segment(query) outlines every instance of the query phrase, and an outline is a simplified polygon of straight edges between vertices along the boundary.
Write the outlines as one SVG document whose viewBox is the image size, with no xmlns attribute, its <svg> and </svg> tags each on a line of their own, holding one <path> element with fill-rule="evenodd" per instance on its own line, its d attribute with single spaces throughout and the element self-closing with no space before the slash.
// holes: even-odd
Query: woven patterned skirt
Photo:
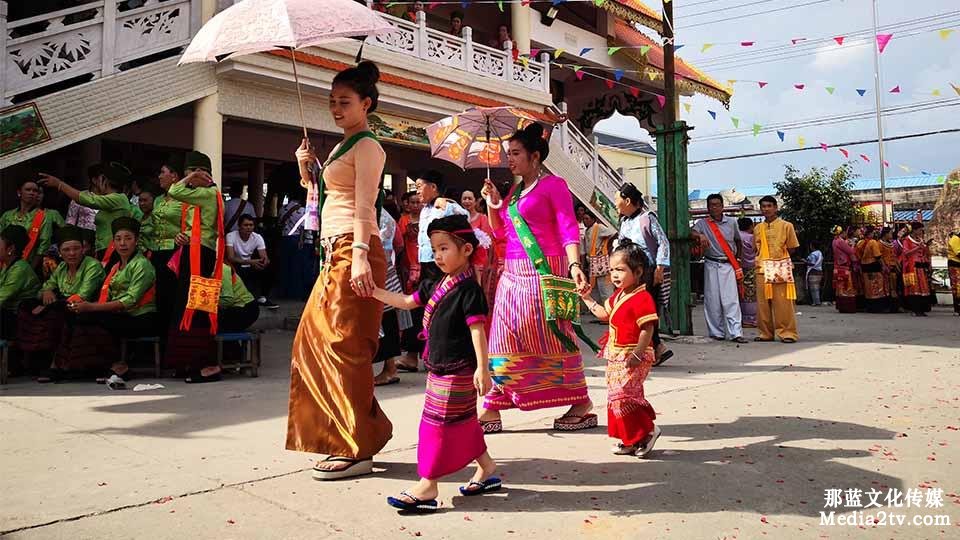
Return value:
<svg viewBox="0 0 960 540">
<path fill-rule="evenodd" d="M 880 263 L 862 264 L 862 272 L 867 311 L 873 313 L 880 313 L 889 311 L 889 297 L 885 278 L 884 278 L 882 265 Z"/>
<path fill-rule="evenodd" d="M 740 302 L 742 317 L 742 325 L 750 327 L 756 327 L 757 308 L 756 287 L 756 272 L 755 268 L 744 268 L 744 294 Z"/>
<path fill-rule="evenodd" d="M 589 399 L 583 371 L 583 361 L 579 352 L 568 352 L 547 325 L 538 273 L 528 259 L 507 259 L 497 289 L 490 339 L 489 355 L 494 387 L 485 397 L 484 408 L 492 410 L 515 408 L 530 410 L 571 405 L 585 402 Z M 566 268 L 564 257 L 546 257 L 555 275 L 564 275 Z M 577 339 L 570 321 L 560 321 L 559 328 L 575 343 Z"/>
<path fill-rule="evenodd" d="M 606 377 L 608 396 L 607 414 L 608 420 L 608 436 L 622 440 L 623 444 L 629 446 L 641 442 L 654 429 L 655 411 L 645 398 L 643 384 L 654 362 L 654 350 L 649 346 L 642 356 L 642 363 L 638 366 L 628 366 L 626 361 L 615 359 L 620 353 L 632 351 L 632 348 L 619 350 L 612 348 L 606 351 L 607 360 Z"/>
<path fill-rule="evenodd" d="M 21 302 L 18 312 L 17 321 L 17 342 L 20 349 L 26 352 L 47 352 L 56 350 L 62 336 L 66 313 L 66 304 L 62 301 L 48 305 L 40 314 L 34 315 L 33 310 L 42 304 L 36 300 Z"/>
<path fill-rule="evenodd" d="M 835 301 L 837 310 L 841 313 L 856 313 L 857 309 L 856 301 L 857 291 L 853 280 L 854 276 L 849 268 L 840 267 L 836 267 L 833 276 L 833 284 L 836 298 Z"/>
<path fill-rule="evenodd" d="M 473 382 L 474 369 L 468 368 L 453 374 L 443 376 L 428 372 L 424 408 L 419 429 L 418 456 L 418 473 L 422 478 L 437 479 L 463 469 L 487 450 L 483 433 L 477 417 L 477 394 Z"/>
</svg>

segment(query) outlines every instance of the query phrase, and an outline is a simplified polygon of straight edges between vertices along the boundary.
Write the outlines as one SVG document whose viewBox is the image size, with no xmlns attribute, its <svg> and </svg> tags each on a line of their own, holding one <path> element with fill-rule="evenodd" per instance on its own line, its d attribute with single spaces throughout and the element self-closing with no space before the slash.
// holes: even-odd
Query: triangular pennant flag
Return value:
<svg viewBox="0 0 960 540">
<path fill-rule="evenodd" d="M 704 53 L 714 46 L 714 44 L 710 43 L 704 43 L 702 47 L 701 52 Z"/>
<path fill-rule="evenodd" d="M 825 89 L 828 93 L 832 95 L 835 91 L 835 87 L 826 87 Z"/>
<path fill-rule="evenodd" d="M 738 82 L 737 80 L 733 79 L 728 79 L 727 82 L 728 86 L 732 86 Z"/>
<path fill-rule="evenodd" d="M 684 103 L 683 106 L 686 112 L 689 113 L 690 113 L 692 108 L 691 104 L 688 103 Z"/>
<path fill-rule="evenodd" d="M 582 81 L 585 75 L 585 72 L 584 72 L 577 70 L 575 72 L 576 79 L 579 81 Z"/>
<path fill-rule="evenodd" d="M 602 7 L 606 0 L 594 0 L 596 7 Z"/>
<path fill-rule="evenodd" d="M 714 111 L 707 110 L 708 113 L 715 121 L 717 117 L 717 113 Z"/>
<path fill-rule="evenodd" d="M 467 9 L 468 5 L 468 1 L 466 0 L 461 0 L 461 6 L 463 10 Z"/>
<path fill-rule="evenodd" d="M 785 133 L 782 131 L 776 131 L 777 135 L 781 141 L 782 142 L 786 141 L 785 140 Z"/>
<path fill-rule="evenodd" d="M 798 138 L 798 144 L 800 148 L 804 148 L 805 146 L 805 138 L 801 136 L 799 137 Z"/>
<path fill-rule="evenodd" d="M 655 80 L 657 77 L 657 73 L 653 71 L 651 71 L 647 73 L 648 77 L 651 81 Z"/>
<path fill-rule="evenodd" d="M 954 30 L 952 29 L 943 29 L 938 31 L 941 39 L 946 40 L 948 39 L 951 34 Z"/>
<path fill-rule="evenodd" d="M 439 4 L 440 6 L 440 2 L 430 2 L 428 5 L 428 10 L 433 11 Z"/>
<path fill-rule="evenodd" d="M 890 93 L 901 93 L 901 90 L 899 85 L 896 86 L 890 90 Z"/>
<path fill-rule="evenodd" d="M 756 43 L 752 41 L 745 41 L 740 43 L 740 45 L 743 47 L 750 47 L 754 45 Z"/>
<path fill-rule="evenodd" d="M 857 93 L 862 97 L 864 96 L 867 90 L 865 89 L 856 89 Z"/>
<path fill-rule="evenodd" d="M 530 51 L 530 57 L 535 59 L 539 56 L 540 50 L 541 49 L 533 48 Z"/>
<path fill-rule="evenodd" d="M 569 66 L 575 73 L 579 72 L 582 68 L 582 66 L 576 65 L 569 65 Z"/>
<path fill-rule="evenodd" d="M 945 183 L 946 178 L 944 177 L 946 176 L 938 176 L 936 180 L 938 184 L 939 183 L 941 184 Z"/>
<path fill-rule="evenodd" d="M 497 1 L 497 5 L 498 7 L 500 12 L 504 12 L 503 3 L 504 2 L 499 0 Z"/>
<path fill-rule="evenodd" d="M 763 127 L 759 124 L 754 123 L 752 127 L 752 132 L 754 137 L 758 136 L 762 128 Z"/>
<path fill-rule="evenodd" d="M 805 84 L 794 84 L 794 87 L 798 90 L 804 90 L 805 86 Z"/>
<path fill-rule="evenodd" d="M 845 158 L 848 158 L 849 156 L 849 152 L 846 150 L 842 148 L 837 149 L 843 154 Z"/>
<path fill-rule="evenodd" d="M 890 163 L 888 161 L 884 160 L 883 162 L 883 166 L 887 168 L 891 167 L 890 166 Z"/>
<path fill-rule="evenodd" d="M 820 146 L 825 152 L 828 151 L 828 147 L 829 148 L 827 144 L 822 142 L 821 141 Z"/>
<path fill-rule="evenodd" d="M 941 92 L 940 89 L 934 89 L 931 94 L 934 96 L 941 96 Z"/>
<path fill-rule="evenodd" d="M 791 44 L 794 45 L 795 45 L 800 42 L 805 41 L 806 41 L 806 38 L 793 38 L 795 39 L 791 39 Z"/>
<path fill-rule="evenodd" d="M 609 79 L 605 79 L 605 83 L 608 88 L 609 89 L 613 89 L 615 85 L 615 83 L 614 81 Z"/>
<path fill-rule="evenodd" d="M 838 45 L 843 45 L 845 37 L 843 36 L 840 36 L 832 38 L 837 42 Z"/>
<path fill-rule="evenodd" d="M 954 90 L 959 96 L 960 94 L 960 86 L 956 85 L 952 84 L 954 83 L 949 83 Z"/>
<path fill-rule="evenodd" d="M 631 94 L 635 97 L 638 97 L 640 93 L 640 89 L 636 87 L 630 87 L 629 89 Z"/>
<path fill-rule="evenodd" d="M 893 34 L 877 34 L 876 37 L 879 53 L 883 53 L 886 47 L 893 36 Z"/>
<path fill-rule="evenodd" d="M 558 60 L 563 53 L 565 49 L 559 48 L 554 51 L 554 58 Z"/>
<path fill-rule="evenodd" d="M 623 77 L 624 75 L 624 70 L 620 69 L 615 69 L 614 74 L 615 80 L 619 82 Z"/>
<path fill-rule="evenodd" d="M 759 88 L 761 88 L 761 89 L 768 85 L 768 82 L 762 81 L 758 81 Z"/>
<path fill-rule="evenodd" d="M 870 161 L 869 157 L 868 156 L 864 154 L 860 154 L 860 158 L 865 162 L 869 163 Z"/>
<path fill-rule="evenodd" d="M 552 5 L 555 6 L 565 2 L 567 0 L 552 0 Z"/>
<path fill-rule="evenodd" d="M 639 50 L 640 50 L 641 55 L 647 55 L 647 53 L 651 50 L 651 46 L 647 45 L 642 45 Z M 675 46 L 675 50 L 677 49 Z"/>
<path fill-rule="evenodd" d="M 661 95 L 656 95 L 657 100 L 662 110 L 664 108 L 666 101 L 666 97 Z"/>
<path fill-rule="evenodd" d="M 525 56 L 521 56 L 520 59 L 521 63 L 525 69 L 529 68 L 529 59 Z"/>
<path fill-rule="evenodd" d="M 735 117 L 731 117 L 731 120 L 735 128 L 738 128 L 739 126 L 740 121 L 739 119 Z"/>
<path fill-rule="evenodd" d="M 911 170 L 910 168 L 904 165 L 899 165 L 899 169 L 900 168 L 905 172 L 910 172 Z"/>
<path fill-rule="evenodd" d="M 674 46 L 674 50 L 675 52 L 678 51 L 686 45 L 680 44 L 678 44 Z"/>
<path fill-rule="evenodd" d="M 581 49 L 579 56 L 584 56 L 588 53 L 594 49 L 592 48 L 589 47 Z"/>
<path fill-rule="evenodd" d="M 529 6 L 532 0 L 521 0 L 521 5 L 524 6 Z"/>
<path fill-rule="evenodd" d="M 921 174 L 926 176 L 930 176 L 932 174 L 926 171 L 921 171 Z"/>
<path fill-rule="evenodd" d="M 609 47 L 607 52 L 609 56 L 611 56 L 622 49 L 624 47 L 620 47 L 619 46 L 615 47 Z"/>
</svg>

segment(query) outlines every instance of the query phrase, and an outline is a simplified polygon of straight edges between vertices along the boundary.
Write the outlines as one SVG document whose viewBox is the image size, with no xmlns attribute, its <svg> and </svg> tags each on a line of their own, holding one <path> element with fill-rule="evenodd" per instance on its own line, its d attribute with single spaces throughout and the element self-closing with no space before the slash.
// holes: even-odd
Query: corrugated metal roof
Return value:
<svg viewBox="0 0 960 540">
<path fill-rule="evenodd" d="M 605 133 L 594 131 L 600 145 L 622 150 L 626 150 L 654 156 L 656 156 L 656 151 L 653 146 L 646 142 L 635 139 L 631 139 Z"/>
</svg>

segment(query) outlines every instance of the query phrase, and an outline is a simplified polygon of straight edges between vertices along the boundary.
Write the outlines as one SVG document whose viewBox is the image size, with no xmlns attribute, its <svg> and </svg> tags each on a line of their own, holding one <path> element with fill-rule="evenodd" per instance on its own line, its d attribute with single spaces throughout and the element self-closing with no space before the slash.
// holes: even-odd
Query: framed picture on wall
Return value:
<svg viewBox="0 0 960 540">
<path fill-rule="evenodd" d="M 0 157 L 6 156 L 36 145 L 49 141 L 51 137 L 44 123 L 36 103 L 31 102 L 10 107 L 0 110 Z"/>
</svg>

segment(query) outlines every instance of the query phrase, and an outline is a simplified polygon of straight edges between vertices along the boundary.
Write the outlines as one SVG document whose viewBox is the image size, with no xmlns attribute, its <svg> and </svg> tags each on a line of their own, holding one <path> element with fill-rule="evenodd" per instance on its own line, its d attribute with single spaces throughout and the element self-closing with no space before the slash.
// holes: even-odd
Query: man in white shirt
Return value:
<svg viewBox="0 0 960 540">
<path fill-rule="evenodd" d="M 227 233 L 226 242 L 226 256 L 250 291 L 258 296 L 257 301 L 260 306 L 269 309 L 277 309 L 279 305 L 267 299 L 266 295 L 270 286 L 270 261 L 267 254 L 265 242 L 262 236 L 254 231 L 255 225 L 255 219 L 247 215 L 240 215 L 239 220 L 239 230 Z"/>
<path fill-rule="evenodd" d="M 242 198 L 243 192 L 243 184 L 239 182 L 233 182 L 230 186 L 229 191 L 230 199 L 224 203 L 224 230 L 229 233 L 238 230 L 240 217 L 245 215 L 256 219 L 256 212 L 254 206 L 246 200 Z"/>
<path fill-rule="evenodd" d="M 423 203 L 423 208 L 420 213 L 418 243 L 421 280 L 425 279 L 437 281 L 443 278 L 443 272 L 436 266 L 433 250 L 427 233 L 430 223 L 437 219 L 457 214 L 469 216 L 468 212 L 453 200 L 441 196 L 444 191 L 444 179 L 438 171 L 428 171 L 417 177 L 416 184 L 417 193 Z"/>
</svg>

